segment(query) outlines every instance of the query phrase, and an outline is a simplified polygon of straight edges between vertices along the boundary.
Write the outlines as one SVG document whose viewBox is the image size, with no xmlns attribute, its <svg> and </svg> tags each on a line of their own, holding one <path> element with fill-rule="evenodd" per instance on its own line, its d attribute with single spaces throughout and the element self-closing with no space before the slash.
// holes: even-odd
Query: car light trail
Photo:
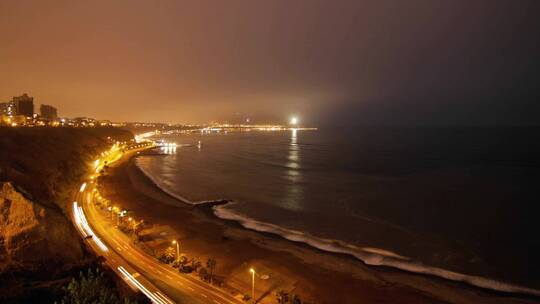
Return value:
<svg viewBox="0 0 540 304">
<path fill-rule="evenodd" d="M 95 234 L 88 224 L 86 218 L 82 209 L 82 207 L 78 206 L 77 202 L 73 202 L 73 206 L 75 221 L 77 225 L 81 231 L 84 237 L 91 236 L 93 241 L 97 244 L 96 245 L 103 251 L 107 253 L 108 249 L 106 246 Z"/>
<path fill-rule="evenodd" d="M 82 184 L 80 188 L 80 192 L 83 192 L 85 189 L 87 184 L 86 183 L 86 182 Z"/>
<path fill-rule="evenodd" d="M 170 304 L 175 303 L 167 299 L 163 296 L 159 296 L 156 294 L 151 293 L 148 289 L 132 276 L 124 267 L 120 266 L 116 268 L 124 275 L 127 280 L 133 284 L 154 303 L 163 304 Z"/>
<path fill-rule="evenodd" d="M 73 210 L 75 221 L 76 224 L 78 229 L 80 230 L 84 237 L 88 236 L 87 235 L 86 231 L 83 229 L 78 207 L 77 204 L 77 202 L 73 202 Z"/>
<path fill-rule="evenodd" d="M 172 304 L 176 303 L 174 302 L 173 301 L 169 299 L 160 292 L 159 291 L 154 293 L 157 297 L 158 297 L 163 300 L 167 303 Z"/>
</svg>

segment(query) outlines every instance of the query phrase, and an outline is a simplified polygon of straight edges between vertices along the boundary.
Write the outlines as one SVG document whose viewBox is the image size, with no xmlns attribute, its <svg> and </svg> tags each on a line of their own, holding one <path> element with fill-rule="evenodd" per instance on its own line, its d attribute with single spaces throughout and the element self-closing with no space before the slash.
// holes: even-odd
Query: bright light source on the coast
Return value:
<svg viewBox="0 0 540 304">
<path fill-rule="evenodd" d="M 253 273 L 256 271 L 252 268 L 251 267 L 249 271 L 252 273 Z"/>
<path fill-rule="evenodd" d="M 292 125 L 296 125 L 298 122 L 298 118 L 296 117 L 292 117 L 290 120 L 290 124 Z"/>
</svg>

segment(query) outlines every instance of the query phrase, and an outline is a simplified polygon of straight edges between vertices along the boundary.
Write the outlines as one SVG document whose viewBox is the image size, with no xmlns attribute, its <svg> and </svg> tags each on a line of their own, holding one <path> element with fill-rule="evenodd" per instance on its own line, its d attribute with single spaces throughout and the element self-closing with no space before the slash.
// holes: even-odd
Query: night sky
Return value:
<svg viewBox="0 0 540 304">
<path fill-rule="evenodd" d="M 7 101 L 13 96 L 26 92 L 35 97 L 38 104 L 45 103 L 58 106 L 60 116 L 84 116 L 122 121 L 205 122 L 213 120 L 237 120 L 249 116 L 253 122 L 284 122 L 295 113 L 305 125 L 379 124 L 384 125 L 527 125 L 540 123 L 540 1 L 496 0 L 440 1 L 436 0 L 380 1 L 319 1 L 315 0 L 277 1 L 71 1 L 0 1 L 0 101 Z"/>
</svg>

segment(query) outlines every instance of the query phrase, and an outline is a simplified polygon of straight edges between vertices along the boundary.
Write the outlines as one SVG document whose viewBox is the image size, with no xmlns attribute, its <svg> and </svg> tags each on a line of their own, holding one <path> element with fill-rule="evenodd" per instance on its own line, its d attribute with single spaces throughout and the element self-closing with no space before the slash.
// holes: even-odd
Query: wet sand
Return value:
<svg viewBox="0 0 540 304">
<path fill-rule="evenodd" d="M 175 234 L 171 239 L 179 237 L 181 244 L 181 251 L 188 255 L 197 257 L 204 263 L 209 256 L 217 260 L 216 275 L 228 285 L 249 294 L 251 280 L 248 270 L 252 265 L 261 275 L 269 275 L 268 280 L 257 279 L 256 299 L 266 294 L 262 302 L 275 303 L 275 292 L 281 289 L 292 290 L 310 303 L 539 303 L 537 299 L 493 292 L 433 277 L 412 274 L 390 268 L 368 266 L 351 257 L 324 252 L 301 244 L 288 241 L 276 235 L 260 233 L 245 229 L 236 223 L 219 219 L 213 215 L 209 207 L 194 207 L 183 203 L 163 192 L 137 168 L 131 156 L 126 157 L 111 167 L 110 171 L 102 180 L 102 194 L 117 204 L 134 212 L 137 218 L 143 218 L 145 222 L 168 226 Z"/>
</svg>

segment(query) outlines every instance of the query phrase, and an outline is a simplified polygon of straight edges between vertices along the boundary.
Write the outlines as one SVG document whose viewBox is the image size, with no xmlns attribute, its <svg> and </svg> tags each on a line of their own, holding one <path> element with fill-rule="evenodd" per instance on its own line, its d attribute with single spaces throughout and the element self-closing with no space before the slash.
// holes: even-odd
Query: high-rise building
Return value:
<svg viewBox="0 0 540 304">
<path fill-rule="evenodd" d="M 58 116 L 57 115 L 57 110 L 55 107 L 48 105 L 42 104 L 40 107 L 40 113 L 42 118 L 49 120 L 56 120 Z"/>
<path fill-rule="evenodd" d="M 33 117 L 34 111 L 33 97 L 28 96 L 26 93 L 20 96 L 14 96 L 12 100 L 12 101 L 15 106 L 15 111 L 14 115 L 22 115 L 28 117 Z"/>
</svg>

